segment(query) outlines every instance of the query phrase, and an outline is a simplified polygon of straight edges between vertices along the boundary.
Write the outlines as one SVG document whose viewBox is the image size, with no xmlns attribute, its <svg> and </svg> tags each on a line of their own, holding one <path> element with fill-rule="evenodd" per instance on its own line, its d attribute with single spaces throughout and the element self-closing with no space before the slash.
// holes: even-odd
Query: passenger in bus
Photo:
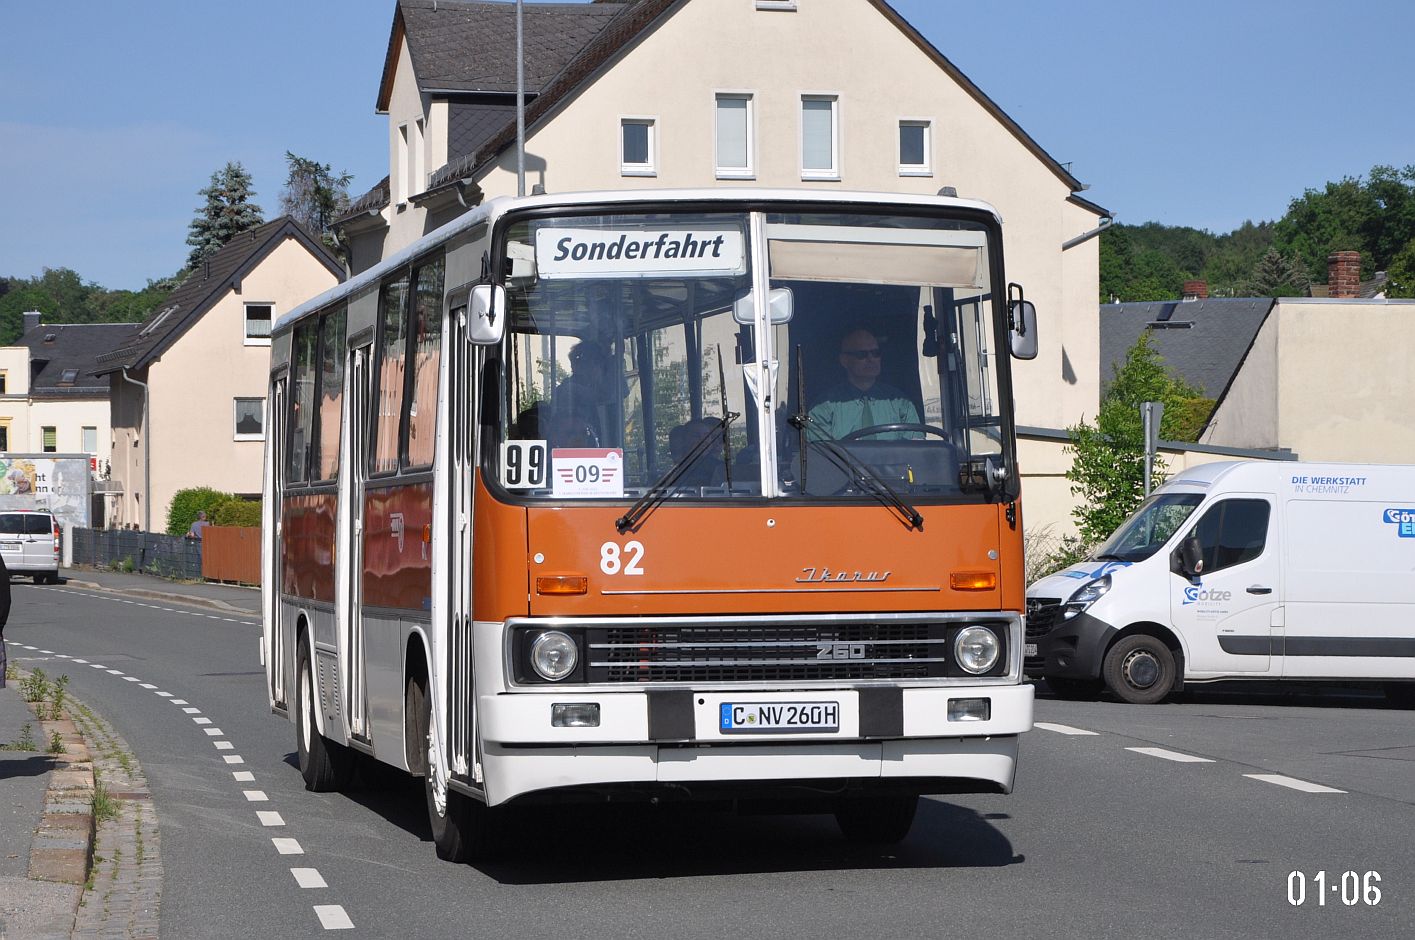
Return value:
<svg viewBox="0 0 1415 940">
<path fill-rule="evenodd" d="M 709 435 L 720 435 L 718 418 L 702 417 L 674 427 L 669 431 L 669 446 L 671 459 L 675 464 L 685 458 L 701 440 Z M 678 481 L 682 486 L 719 486 L 725 481 L 725 452 L 720 442 L 716 447 L 711 447 L 687 468 Z"/>
<path fill-rule="evenodd" d="M 621 401 L 628 389 L 617 374 L 613 355 L 608 348 L 591 339 L 582 339 L 569 353 L 571 374 L 556 387 L 551 402 L 557 412 L 570 416 L 577 423 L 591 429 L 598 445 L 607 446 L 618 436 L 607 433 L 618 423 L 620 402 L 615 399 L 616 390 Z"/>
<path fill-rule="evenodd" d="M 875 334 L 867 328 L 855 327 L 846 332 L 841 340 L 838 361 L 845 374 L 845 380 L 830 389 L 809 412 L 811 423 L 818 433 L 837 440 L 857 431 L 882 425 L 920 423 L 919 410 L 903 391 L 880 380 L 883 351 Z M 902 439 L 918 436 L 907 432 L 891 432 L 871 435 L 871 439 Z"/>
</svg>

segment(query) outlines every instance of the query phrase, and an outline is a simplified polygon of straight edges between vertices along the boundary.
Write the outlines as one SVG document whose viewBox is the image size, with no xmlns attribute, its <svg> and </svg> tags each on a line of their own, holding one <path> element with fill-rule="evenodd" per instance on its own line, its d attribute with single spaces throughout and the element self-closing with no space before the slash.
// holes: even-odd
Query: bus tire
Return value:
<svg viewBox="0 0 1415 940">
<path fill-rule="evenodd" d="M 834 814 L 840 830 L 848 841 L 861 844 L 894 844 L 904 840 L 912 826 L 920 799 L 915 795 L 879 795 L 844 798 L 837 802 Z"/>
<path fill-rule="evenodd" d="M 1112 646 L 1104 659 L 1103 674 L 1106 686 L 1123 701 L 1134 704 L 1154 704 L 1163 700 L 1174 689 L 1176 680 L 1176 663 L 1171 651 L 1162 641 L 1152 636 L 1140 634 L 1126 637 Z"/>
<path fill-rule="evenodd" d="M 315 723 L 311 656 L 308 637 L 306 633 L 300 640 L 297 658 L 297 691 L 295 702 L 299 768 L 307 790 L 315 792 L 326 792 L 342 790 L 347 786 L 352 770 L 352 753 L 346 748 L 322 736 Z"/>
<path fill-rule="evenodd" d="M 422 774 L 430 830 L 437 857 L 456 864 L 485 859 L 493 856 L 496 843 L 495 826 L 498 814 L 484 804 L 452 789 L 443 781 L 439 784 L 433 771 L 430 736 L 431 720 L 431 707 L 422 676 L 418 674 L 408 682 L 405 697 L 405 707 L 413 722 L 413 737 L 420 745 L 416 762 L 410 757 L 410 770 Z"/>
</svg>

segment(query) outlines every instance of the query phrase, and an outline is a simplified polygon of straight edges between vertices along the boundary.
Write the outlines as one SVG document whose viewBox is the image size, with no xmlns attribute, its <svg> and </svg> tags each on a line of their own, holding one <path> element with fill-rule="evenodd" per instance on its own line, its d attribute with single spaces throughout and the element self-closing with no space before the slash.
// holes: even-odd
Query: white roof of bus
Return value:
<svg viewBox="0 0 1415 940">
<path fill-rule="evenodd" d="M 272 331 L 273 335 L 286 331 L 302 317 L 344 297 L 350 297 L 375 284 L 385 275 L 407 264 L 436 245 L 512 210 L 572 207 L 589 204 L 650 202 L 659 204 L 677 202 L 761 202 L 846 203 L 974 209 L 989 213 L 1001 223 L 1001 216 L 994 207 L 982 201 L 949 197 L 886 193 L 821 191 L 796 189 L 726 188 L 722 189 L 678 189 L 574 192 L 523 197 L 498 197 L 487 201 L 414 242 L 365 271 L 304 303 L 279 318 Z"/>
</svg>

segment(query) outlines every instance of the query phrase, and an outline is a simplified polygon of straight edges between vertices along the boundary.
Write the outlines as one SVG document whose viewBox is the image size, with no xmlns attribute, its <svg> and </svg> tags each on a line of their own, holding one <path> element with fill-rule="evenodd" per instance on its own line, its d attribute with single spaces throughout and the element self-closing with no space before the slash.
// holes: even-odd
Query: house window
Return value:
<svg viewBox="0 0 1415 940">
<path fill-rule="evenodd" d="M 41 428 L 41 432 L 42 444 L 41 448 L 44 453 L 57 453 L 57 429 L 52 426 L 46 426 Z"/>
<path fill-rule="evenodd" d="M 795 11 L 797 7 L 797 0 L 756 0 L 756 9 L 761 10 L 772 10 Z"/>
<path fill-rule="evenodd" d="M 4 371 L 0 371 L 0 395 L 7 394 L 8 391 L 7 386 L 7 373 Z"/>
<path fill-rule="evenodd" d="M 717 178 L 753 178 L 753 97 L 749 94 L 734 93 L 716 95 L 715 153 L 716 173 Z"/>
<path fill-rule="evenodd" d="M 9 421 L 0 422 L 0 452 L 9 452 L 9 432 L 10 428 Z"/>
<path fill-rule="evenodd" d="M 234 441 L 256 441 L 264 439 L 264 398 L 234 398 Z"/>
<path fill-rule="evenodd" d="M 831 95 L 803 95 L 801 101 L 801 166 L 803 179 L 839 179 L 838 152 L 838 97 Z"/>
<path fill-rule="evenodd" d="M 931 176 L 931 122 L 927 120 L 907 119 L 899 122 L 899 162 L 898 171 L 901 176 Z"/>
<path fill-rule="evenodd" d="M 59 386 L 72 387 L 75 383 L 77 379 L 79 371 L 78 369 L 71 368 L 62 370 L 60 378 L 56 384 Z"/>
<path fill-rule="evenodd" d="M 656 147 L 655 120 L 651 118 L 622 118 L 621 123 L 621 176 L 656 176 Z"/>
<path fill-rule="evenodd" d="M 91 455 L 96 455 L 98 442 L 98 433 L 96 427 L 82 427 L 82 448 L 83 452 Z"/>
<path fill-rule="evenodd" d="M 244 305 L 245 315 L 245 345 L 269 345 L 273 318 L 273 305 L 266 303 L 248 303 Z"/>
</svg>

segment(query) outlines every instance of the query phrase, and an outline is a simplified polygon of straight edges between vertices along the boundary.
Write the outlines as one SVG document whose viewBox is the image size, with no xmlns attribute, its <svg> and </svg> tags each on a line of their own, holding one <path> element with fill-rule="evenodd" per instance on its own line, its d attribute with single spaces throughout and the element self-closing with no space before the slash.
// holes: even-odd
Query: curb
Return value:
<svg viewBox="0 0 1415 940">
<path fill-rule="evenodd" d="M 66 586 L 81 588 L 101 593 L 126 596 L 141 597 L 147 599 L 207 608 L 225 613 L 236 614 L 249 617 L 260 617 L 260 612 L 230 604 L 220 600 L 173 592 L 165 592 L 139 588 L 127 589 L 110 588 L 95 582 L 87 581 L 71 576 L 65 576 Z"/>
</svg>

